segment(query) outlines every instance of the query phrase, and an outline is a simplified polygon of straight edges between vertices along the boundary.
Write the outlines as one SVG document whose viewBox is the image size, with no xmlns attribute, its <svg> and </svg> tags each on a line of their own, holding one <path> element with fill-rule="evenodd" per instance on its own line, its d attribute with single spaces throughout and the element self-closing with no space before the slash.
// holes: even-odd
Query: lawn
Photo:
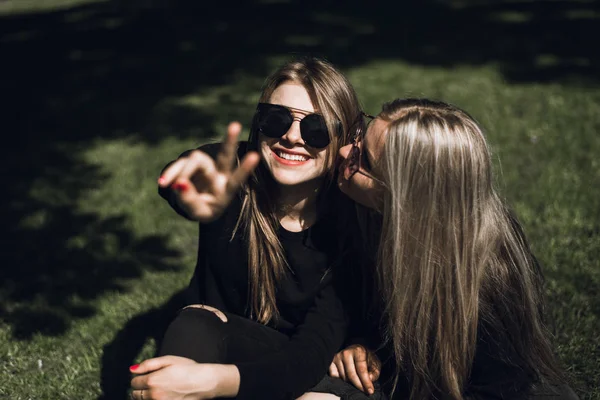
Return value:
<svg viewBox="0 0 600 400">
<path fill-rule="evenodd" d="M 5 73 L 0 87 L 7 100 L 0 128 L 5 133 L 4 160 L 5 195 L 3 199 L 4 262 L 0 272 L 0 399 L 121 399 L 129 381 L 127 366 L 152 355 L 158 337 L 191 275 L 195 260 L 197 226 L 177 216 L 156 194 L 156 177 L 163 166 L 184 150 L 221 136 L 229 120 L 249 121 L 264 77 L 293 52 L 323 55 L 342 68 L 356 88 L 366 112 L 377 113 L 383 101 L 409 95 L 447 100 L 469 111 L 484 127 L 494 150 L 499 188 L 520 218 L 545 271 L 557 351 L 581 399 L 600 399 L 600 157 L 600 94 L 597 53 L 582 42 L 599 34 L 598 14 L 586 2 L 426 2 L 393 19 L 385 9 L 367 11 L 352 2 L 341 12 L 322 1 L 300 8 L 285 2 L 220 4 L 210 18 L 193 1 L 129 3 L 114 1 L 29 1 L 23 3 L 0 1 L 0 35 Z M 294 22 L 275 17 L 295 13 Z"/>
</svg>

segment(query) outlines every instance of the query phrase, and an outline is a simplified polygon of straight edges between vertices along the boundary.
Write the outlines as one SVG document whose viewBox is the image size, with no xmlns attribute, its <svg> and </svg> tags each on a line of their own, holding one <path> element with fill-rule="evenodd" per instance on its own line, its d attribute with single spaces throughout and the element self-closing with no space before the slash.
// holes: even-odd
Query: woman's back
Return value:
<svg viewBox="0 0 600 400">
<path fill-rule="evenodd" d="M 453 398 L 495 396 L 499 398 L 526 397 L 533 384 L 563 380 L 550 344 L 550 334 L 544 322 L 543 308 L 544 300 L 541 270 L 530 250 L 522 230 L 494 189 L 490 152 L 480 127 L 467 113 L 449 104 L 425 99 L 404 99 L 385 104 L 383 110 L 371 124 L 361 142 L 362 158 L 371 161 L 371 170 L 362 172 L 359 156 L 350 157 L 340 187 L 350 196 L 379 211 L 383 217 L 377 260 L 378 286 L 382 293 L 384 332 L 395 366 L 412 398 L 428 398 L 434 396 Z M 358 160 L 358 167 L 349 165 Z"/>
</svg>

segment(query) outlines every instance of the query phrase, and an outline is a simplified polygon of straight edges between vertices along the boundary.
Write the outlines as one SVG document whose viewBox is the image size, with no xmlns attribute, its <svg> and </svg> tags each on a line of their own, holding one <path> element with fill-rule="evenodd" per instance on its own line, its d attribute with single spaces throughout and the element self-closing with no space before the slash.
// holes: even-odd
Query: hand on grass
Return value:
<svg viewBox="0 0 600 400">
<path fill-rule="evenodd" d="M 171 400 L 210 399 L 218 397 L 235 397 L 238 393 L 240 381 L 239 371 L 234 365 L 212 364 L 202 364 L 183 357 L 171 356 L 164 356 L 146 360 L 138 365 L 130 367 L 130 371 L 137 375 L 131 380 L 132 398 L 147 400 Z"/>
<path fill-rule="evenodd" d="M 373 383 L 379 378 L 381 369 L 381 362 L 374 352 L 367 349 L 361 345 L 356 344 L 350 346 L 336 354 L 329 368 L 329 375 L 333 377 L 337 377 L 351 383 L 360 390 L 369 394 L 374 394 L 374 387 Z"/>
<path fill-rule="evenodd" d="M 171 186 L 177 195 L 178 203 L 190 218 L 204 223 L 213 221 L 219 217 L 227 207 L 238 190 L 259 163 L 259 155 L 255 152 L 247 153 L 237 168 L 233 168 L 235 159 L 238 139 L 242 126 L 237 122 L 233 122 L 228 125 L 227 135 L 215 160 L 202 151 L 194 150 L 188 155 L 177 160 L 166 169 L 158 180 L 159 186 L 165 188 Z"/>
</svg>

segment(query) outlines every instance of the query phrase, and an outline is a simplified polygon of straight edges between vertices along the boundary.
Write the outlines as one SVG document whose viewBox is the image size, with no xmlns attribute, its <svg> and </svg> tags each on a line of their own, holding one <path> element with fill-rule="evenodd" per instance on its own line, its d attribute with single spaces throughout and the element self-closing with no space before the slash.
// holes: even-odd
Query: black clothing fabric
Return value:
<svg viewBox="0 0 600 400">
<path fill-rule="evenodd" d="M 281 316 L 268 326 L 289 338 L 286 344 L 275 351 L 255 359 L 241 359 L 235 363 L 240 372 L 241 380 L 238 399 L 253 399 L 259 394 L 264 398 L 276 399 L 297 397 L 316 384 L 326 373 L 335 353 L 340 350 L 346 334 L 348 321 L 339 291 L 343 274 L 338 272 L 344 265 L 344 256 L 338 251 L 336 215 L 332 213 L 319 216 L 318 221 L 307 230 L 300 232 L 290 232 L 281 227 L 278 232 L 289 266 L 276 291 L 276 303 Z M 237 196 L 221 217 L 215 221 L 207 224 L 200 224 L 197 266 L 187 292 L 188 304 L 207 304 L 229 314 L 251 319 L 249 303 L 248 250 L 242 228 L 232 237 L 233 231 L 241 211 L 242 197 Z M 166 199 L 179 214 L 186 216 L 184 211 L 178 206 L 171 189 L 159 189 L 160 195 Z M 199 149 L 214 157 L 219 149 L 219 145 L 206 145 Z M 245 143 L 241 143 L 238 153 L 241 158 L 245 152 Z"/>
<path fill-rule="evenodd" d="M 166 331 L 159 355 L 174 355 L 189 358 L 201 363 L 209 363 L 232 364 L 243 362 L 251 362 L 267 354 L 272 354 L 282 349 L 289 341 L 289 337 L 281 332 L 249 319 L 224 311 L 227 321 L 223 321 L 211 311 L 199 308 L 188 307 L 181 310 Z"/>
<path fill-rule="evenodd" d="M 186 308 L 181 310 L 167 330 L 159 355 L 172 355 L 190 358 L 196 362 L 205 363 L 235 364 L 242 362 L 251 362 L 267 354 L 273 354 L 284 348 L 289 341 L 289 336 L 244 317 L 229 313 L 224 313 L 227 318 L 226 323 L 210 311 L 198 308 Z M 387 400 L 378 383 L 375 383 L 375 393 L 369 396 L 341 379 L 324 376 L 317 385 L 306 391 L 334 394 L 344 400 Z M 267 393 L 254 394 L 255 398 L 270 398 Z"/>
<path fill-rule="evenodd" d="M 577 396 L 567 384 L 538 383 L 536 374 L 514 347 L 512 340 L 519 339 L 510 337 L 500 328 L 490 326 L 480 318 L 477 335 L 476 350 L 469 378 L 464 391 L 464 398 L 476 400 L 530 399 L 578 400 Z M 357 269 L 361 274 L 359 279 L 350 279 L 347 285 L 354 285 L 351 291 L 364 293 L 360 299 L 355 299 L 350 328 L 350 342 L 361 344 L 374 351 L 382 363 L 381 375 L 379 380 L 385 393 L 391 394 L 397 367 L 391 343 L 385 339 L 385 321 L 383 301 L 380 295 L 375 277 L 374 256 L 378 243 L 372 243 L 362 256 L 363 269 Z M 394 400 L 406 399 L 410 397 L 410 380 L 406 373 L 401 372 L 393 396 Z M 534 255 L 530 254 L 537 273 L 542 274 L 541 267 Z M 435 393 L 437 398 L 445 398 L 444 393 Z M 520 227 L 515 225 L 514 229 L 521 235 Z M 492 303 L 491 308 L 497 310 Z M 512 224 L 518 224 L 515 219 Z M 501 314 L 498 319 L 503 320 Z"/>
<path fill-rule="evenodd" d="M 326 376 L 314 387 L 309 391 L 314 392 L 332 394 L 338 396 L 342 400 L 388 400 L 387 395 L 382 390 L 379 382 L 374 382 L 374 386 L 375 392 L 371 395 L 369 395 L 356 388 L 353 384 L 347 382 L 339 378 L 334 378 L 330 376 Z"/>
<path fill-rule="evenodd" d="M 186 308 L 181 310 L 165 334 L 162 346 L 159 355 L 174 355 L 189 358 L 201 363 L 215 363 L 234 364 L 244 362 L 250 363 L 268 354 L 273 354 L 285 348 L 289 341 L 289 336 L 249 319 L 229 313 L 224 313 L 228 321 L 224 322 L 211 311 L 198 308 Z M 341 379 L 324 376 L 318 384 L 307 391 L 333 394 L 339 396 L 343 400 L 388 400 L 382 392 L 378 383 L 375 383 L 375 393 L 369 396 Z M 261 393 L 254 393 L 254 398 L 270 398 L 268 390 Z"/>
</svg>

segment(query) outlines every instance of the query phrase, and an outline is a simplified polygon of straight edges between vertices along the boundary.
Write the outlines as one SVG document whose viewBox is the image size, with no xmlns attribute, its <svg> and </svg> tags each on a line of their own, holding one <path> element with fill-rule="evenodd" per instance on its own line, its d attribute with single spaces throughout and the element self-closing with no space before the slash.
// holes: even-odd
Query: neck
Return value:
<svg viewBox="0 0 600 400">
<path fill-rule="evenodd" d="M 278 215 L 281 224 L 285 229 L 295 232 L 307 229 L 315 223 L 317 219 L 317 203 L 318 191 L 323 181 L 311 181 L 300 185 L 288 186 L 280 186 L 279 190 Z"/>
</svg>

